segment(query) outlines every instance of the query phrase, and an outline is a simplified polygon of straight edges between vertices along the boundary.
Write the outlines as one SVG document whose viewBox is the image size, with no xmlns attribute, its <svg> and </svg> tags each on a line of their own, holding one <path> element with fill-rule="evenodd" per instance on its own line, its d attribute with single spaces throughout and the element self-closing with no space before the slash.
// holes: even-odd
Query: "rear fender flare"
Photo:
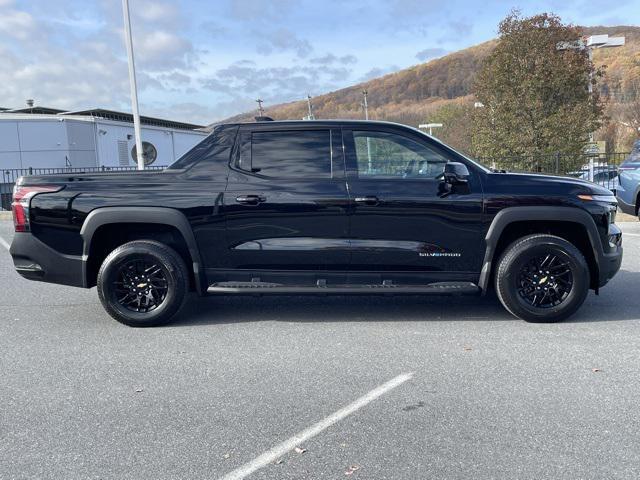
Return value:
<svg viewBox="0 0 640 480">
<path fill-rule="evenodd" d="M 87 262 L 93 237 L 98 228 L 104 225 L 118 223 L 137 223 L 160 224 L 175 227 L 183 236 L 192 260 L 192 270 L 194 274 L 196 291 L 201 294 L 206 291 L 206 283 L 199 250 L 191 226 L 183 213 L 175 209 L 163 207 L 105 207 L 92 210 L 85 219 L 79 233 L 83 239 L 83 282 L 87 285 Z"/>
</svg>

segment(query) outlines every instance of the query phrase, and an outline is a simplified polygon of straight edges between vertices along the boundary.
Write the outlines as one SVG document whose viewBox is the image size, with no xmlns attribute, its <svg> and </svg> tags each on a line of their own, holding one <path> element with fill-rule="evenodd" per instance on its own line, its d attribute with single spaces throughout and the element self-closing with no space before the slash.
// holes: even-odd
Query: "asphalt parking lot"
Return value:
<svg viewBox="0 0 640 480">
<path fill-rule="evenodd" d="M 640 478 L 640 224 L 624 223 L 625 258 L 621 272 L 597 297 L 592 292 L 582 310 L 567 323 L 536 326 L 510 317 L 493 298 L 341 297 L 192 298 L 176 323 L 161 329 L 132 329 L 116 323 L 101 309 L 96 292 L 25 281 L 15 273 L 9 256 L 0 239 L 0 479 L 201 479 L 234 478 L 276 479 L 569 478 Z M 10 243 L 11 223 L 0 222 L 0 238 Z"/>
</svg>

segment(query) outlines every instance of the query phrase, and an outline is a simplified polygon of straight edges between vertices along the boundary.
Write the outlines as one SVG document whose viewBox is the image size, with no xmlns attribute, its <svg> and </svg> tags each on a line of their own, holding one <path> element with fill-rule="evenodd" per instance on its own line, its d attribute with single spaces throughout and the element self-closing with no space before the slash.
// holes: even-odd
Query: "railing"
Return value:
<svg viewBox="0 0 640 480">
<path fill-rule="evenodd" d="M 14 185 L 18 178 L 22 176 L 31 175 L 63 174 L 68 173 L 97 173 L 120 172 L 137 172 L 136 167 L 120 166 L 114 166 L 112 167 L 104 166 L 98 167 L 70 167 L 34 168 L 30 167 L 22 169 L 0 169 L 0 188 L 1 210 L 10 210 L 11 199 Z M 152 165 L 145 167 L 145 172 L 150 170 L 157 171 L 167 168 L 164 166 L 159 166 Z"/>
<path fill-rule="evenodd" d="M 607 154 L 591 154 L 569 155 L 560 154 L 517 156 L 496 158 L 480 157 L 480 161 L 487 166 L 494 168 L 517 172 L 539 173 L 570 176 L 594 182 L 612 190 L 616 189 L 618 185 L 618 166 L 629 157 L 630 153 L 609 153 Z M 99 167 L 40 168 L 10 169 L 0 169 L 0 192 L 1 206 L 4 211 L 10 209 L 13 186 L 20 176 L 71 173 L 136 172 L 136 167 L 121 166 L 107 167 Z M 164 170 L 165 166 L 152 166 L 147 166 L 145 171 L 150 170 Z"/>
<path fill-rule="evenodd" d="M 569 176 L 594 182 L 612 190 L 616 189 L 618 185 L 618 168 L 625 160 L 629 158 L 630 154 L 625 152 L 615 152 L 617 153 L 568 155 L 564 154 L 537 155 L 504 157 L 498 158 L 482 157 L 478 159 L 486 166 L 497 169 L 503 169 L 514 172 L 535 173 Z"/>
</svg>

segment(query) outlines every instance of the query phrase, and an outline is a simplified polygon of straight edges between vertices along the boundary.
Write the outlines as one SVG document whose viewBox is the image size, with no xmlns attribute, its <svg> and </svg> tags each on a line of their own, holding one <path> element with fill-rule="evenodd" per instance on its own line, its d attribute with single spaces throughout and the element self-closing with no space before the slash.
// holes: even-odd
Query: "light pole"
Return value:
<svg viewBox="0 0 640 480">
<path fill-rule="evenodd" d="M 625 45 L 625 37 L 611 37 L 607 34 L 599 34 L 585 37 L 572 42 L 559 42 L 555 45 L 557 50 L 586 50 L 590 66 L 588 82 L 588 91 L 590 99 L 593 93 L 593 74 L 591 70 L 591 65 L 593 61 L 593 49 L 598 48 L 604 48 L 619 47 Z M 589 178 L 592 182 L 594 178 L 594 166 L 593 155 L 589 160 Z M 591 145 L 594 141 L 594 132 L 589 132 L 589 141 Z"/>
<path fill-rule="evenodd" d="M 130 81 L 132 108 L 136 149 L 137 165 L 138 170 L 144 170 L 145 166 L 142 146 L 140 120 L 138 105 L 136 75 L 132 39 L 131 26 L 128 0 L 122 0 L 122 4 L 125 30 L 125 37 L 128 59 L 129 77 Z"/>
<path fill-rule="evenodd" d="M 443 127 L 443 124 L 441 123 L 429 123 L 427 124 L 420 124 L 418 127 L 418 128 L 423 129 L 429 129 L 429 135 L 432 136 L 433 136 L 432 131 L 433 128 L 439 128 Z"/>
</svg>

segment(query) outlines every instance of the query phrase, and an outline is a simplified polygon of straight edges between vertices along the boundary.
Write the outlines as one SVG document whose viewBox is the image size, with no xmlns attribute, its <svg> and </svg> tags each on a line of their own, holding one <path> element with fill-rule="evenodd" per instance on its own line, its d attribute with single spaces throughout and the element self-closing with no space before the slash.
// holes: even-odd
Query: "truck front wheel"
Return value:
<svg viewBox="0 0 640 480">
<path fill-rule="evenodd" d="M 576 312 L 586 299 L 590 282 L 589 268 L 585 259 L 579 249 L 564 239 L 553 235 L 539 234 L 520 238 L 509 246 L 500 259 L 495 277 L 496 291 L 501 302 L 510 313 L 529 322 L 556 322 L 564 320 Z"/>
<path fill-rule="evenodd" d="M 115 319 L 124 324 L 135 327 L 144 327 L 155 326 L 167 323 L 181 307 L 188 289 L 188 272 L 183 260 L 176 251 L 162 243 L 150 240 L 136 240 L 120 246 L 110 253 L 103 262 L 97 277 L 97 287 L 100 300 L 106 311 Z"/>
</svg>

